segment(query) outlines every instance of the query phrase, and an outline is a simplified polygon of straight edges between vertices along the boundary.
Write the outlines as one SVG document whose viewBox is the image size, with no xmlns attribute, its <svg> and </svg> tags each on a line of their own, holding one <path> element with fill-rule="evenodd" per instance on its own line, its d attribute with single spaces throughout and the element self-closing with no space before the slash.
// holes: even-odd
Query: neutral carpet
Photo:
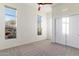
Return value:
<svg viewBox="0 0 79 59">
<path fill-rule="evenodd" d="M 63 45 L 52 43 L 51 44 L 50 40 L 41 40 L 43 41 L 36 42 L 29 44 L 23 45 L 16 47 L 3 50 L 0 51 L 0 56 L 79 56 L 79 49 L 74 48 L 65 46 Z"/>
</svg>

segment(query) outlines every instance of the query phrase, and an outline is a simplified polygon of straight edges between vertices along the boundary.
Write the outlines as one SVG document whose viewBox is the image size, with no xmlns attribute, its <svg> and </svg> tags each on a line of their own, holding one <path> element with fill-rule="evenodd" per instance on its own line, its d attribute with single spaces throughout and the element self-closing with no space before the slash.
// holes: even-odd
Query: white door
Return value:
<svg viewBox="0 0 79 59">
<path fill-rule="evenodd" d="M 67 45 L 74 47 L 79 48 L 79 15 L 73 15 L 75 16 L 70 16 L 69 18 L 70 22 L 69 23 L 69 36 L 67 38 Z"/>
<path fill-rule="evenodd" d="M 62 30 L 62 18 L 57 18 L 56 21 L 56 41 L 55 39 L 56 43 L 64 44 L 65 46 L 65 35 L 63 35 Z"/>
</svg>

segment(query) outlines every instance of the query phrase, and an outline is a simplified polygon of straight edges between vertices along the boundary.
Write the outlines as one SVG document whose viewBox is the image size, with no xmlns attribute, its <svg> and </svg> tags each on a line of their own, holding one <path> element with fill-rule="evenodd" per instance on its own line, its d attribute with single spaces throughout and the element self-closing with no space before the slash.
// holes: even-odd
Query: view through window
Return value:
<svg viewBox="0 0 79 59">
<path fill-rule="evenodd" d="M 37 16 L 37 35 L 42 35 L 42 25 L 41 27 L 42 20 L 42 16 L 38 15 Z"/>
<path fill-rule="evenodd" d="M 5 6 L 5 12 L 4 10 L 5 16 L 5 38 L 8 39 L 16 38 L 16 9 L 8 6 Z"/>
</svg>

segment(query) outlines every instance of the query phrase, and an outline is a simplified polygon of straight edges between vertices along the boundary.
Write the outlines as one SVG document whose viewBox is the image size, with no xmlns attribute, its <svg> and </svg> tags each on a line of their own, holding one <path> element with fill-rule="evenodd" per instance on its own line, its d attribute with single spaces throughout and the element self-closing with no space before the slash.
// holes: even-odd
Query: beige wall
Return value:
<svg viewBox="0 0 79 59">
<path fill-rule="evenodd" d="M 37 17 L 38 11 L 37 13 L 37 8 L 36 4 L 0 4 L 0 10 L 2 10 L 4 9 L 4 5 L 12 6 L 13 7 L 17 9 L 17 38 L 16 39 L 6 40 L 5 39 L 5 29 L 3 28 L 5 28 L 4 24 L 5 26 L 5 22 L 4 13 L 1 11 L 0 12 L 1 12 L 0 15 L 1 15 L 0 18 L 0 50 L 3 49 L 4 49 L 17 46 L 30 43 L 37 41 L 38 41 L 42 40 L 47 39 L 47 26 L 45 13 L 41 14 L 43 16 L 42 21 L 43 34 L 40 36 L 37 35 Z"/>
</svg>

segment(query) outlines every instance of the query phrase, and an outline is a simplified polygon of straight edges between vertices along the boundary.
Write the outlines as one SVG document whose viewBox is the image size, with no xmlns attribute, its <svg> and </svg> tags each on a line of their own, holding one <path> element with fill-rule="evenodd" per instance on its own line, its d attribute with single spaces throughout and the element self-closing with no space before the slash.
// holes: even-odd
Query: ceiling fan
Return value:
<svg viewBox="0 0 79 59">
<path fill-rule="evenodd" d="M 36 3 L 39 5 L 49 5 L 54 3 Z"/>
<path fill-rule="evenodd" d="M 54 3 L 37 3 L 38 5 L 38 11 L 40 11 L 41 7 L 41 5 L 50 5 Z"/>
</svg>

